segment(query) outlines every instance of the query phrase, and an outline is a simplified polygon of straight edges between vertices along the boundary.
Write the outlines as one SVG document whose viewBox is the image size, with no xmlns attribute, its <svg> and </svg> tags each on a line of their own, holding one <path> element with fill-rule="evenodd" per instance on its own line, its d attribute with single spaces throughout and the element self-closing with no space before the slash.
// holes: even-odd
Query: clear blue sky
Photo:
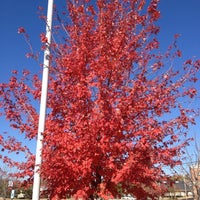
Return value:
<svg viewBox="0 0 200 200">
<path fill-rule="evenodd" d="M 33 48 L 37 51 L 40 47 L 40 43 L 39 34 L 45 31 L 45 24 L 39 20 L 37 13 L 37 6 L 41 5 L 46 7 L 47 3 L 47 0 L 1 0 L 0 9 L 0 47 L 0 82 L 8 80 L 11 71 L 14 69 L 20 70 L 26 68 L 32 71 L 38 71 L 40 68 L 36 62 L 30 59 L 26 59 L 25 55 L 28 50 L 28 48 L 22 36 L 17 33 L 18 27 L 23 26 L 29 34 Z M 200 57 L 200 0 L 161 0 L 160 6 L 161 16 L 159 23 L 161 30 L 159 35 L 159 39 L 161 44 L 161 48 L 167 48 L 173 38 L 174 34 L 178 33 L 182 35 L 178 43 L 183 52 L 183 57 L 186 59 L 195 56 Z M 0 132 L 7 130 L 9 130 L 4 120 L 0 120 Z M 190 131 L 197 133 L 200 123 L 198 122 L 197 126 Z M 54 0 L 56 3 L 65 2 L 65 0 Z"/>
<path fill-rule="evenodd" d="M 31 42 L 36 51 L 40 48 L 39 34 L 43 31 L 44 33 L 45 28 L 43 23 L 38 19 L 37 10 L 37 6 L 46 1 L 38 0 L 22 0 L 18 1 L 12 0 L 3 0 L 0 5 L 0 23 L 1 29 L 0 36 L 0 41 L 1 45 L 0 50 L 0 74 L 1 72 L 0 82 L 1 82 L 9 77 L 10 71 L 16 68 L 16 69 L 27 68 L 31 70 L 37 67 L 35 62 L 30 59 L 25 59 L 25 54 L 28 50 L 28 46 L 22 36 L 17 33 L 18 27 L 22 26 L 26 29 L 30 36 Z"/>
</svg>

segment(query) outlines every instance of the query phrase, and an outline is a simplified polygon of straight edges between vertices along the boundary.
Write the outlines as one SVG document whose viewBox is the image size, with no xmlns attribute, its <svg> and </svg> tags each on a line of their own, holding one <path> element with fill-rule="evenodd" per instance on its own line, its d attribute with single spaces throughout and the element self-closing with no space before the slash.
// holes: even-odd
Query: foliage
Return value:
<svg viewBox="0 0 200 200">
<path fill-rule="evenodd" d="M 179 70 L 173 68 L 172 61 L 177 57 L 181 57 L 181 52 L 177 47 L 175 41 L 163 55 L 159 51 L 159 43 L 156 38 L 159 30 L 155 23 L 159 18 L 160 14 L 158 10 L 158 0 L 152 0 L 148 3 L 144 0 L 131 0 L 127 1 L 117 0 L 97 0 L 96 4 L 87 0 L 73 1 L 67 0 L 67 15 L 63 12 L 62 21 L 59 16 L 55 31 L 59 34 L 59 28 L 65 31 L 64 40 L 59 43 L 55 41 L 51 46 L 52 51 L 48 95 L 48 113 L 46 123 L 46 128 L 44 133 L 41 175 L 47 186 L 52 199 L 56 195 L 60 198 L 67 194 L 86 199 L 98 196 L 104 199 L 118 195 L 119 189 L 135 196 L 140 199 L 149 197 L 155 198 L 165 190 L 160 183 L 167 179 L 162 166 L 173 167 L 180 163 L 180 157 L 183 147 L 187 144 L 187 140 L 183 139 L 187 132 L 188 125 L 195 123 L 194 118 L 197 113 L 193 108 L 188 108 L 186 102 L 195 98 L 197 94 L 195 84 L 197 80 L 196 76 L 200 66 L 200 60 L 187 60 Z M 38 75 L 32 75 L 26 69 L 20 78 L 17 71 L 13 71 L 13 75 L 8 83 L 1 83 L 0 96 L 2 100 L 0 104 L 1 112 L 10 122 L 10 126 L 18 130 L 31 140 L 36 138 L 38 118 L 37 110 L 34 106 L 34 101 L 39 101 L 41 88 L 41 82 Z M 14 175 L 18 177 L 28 177 L 27 184 L 32 181 L 34 162 L 34 157 L 28 147 L 17 141 L 17 135 L 13 137 L 0 137 L 1 148 L 10 152 L 24 152 L 27 159 L 24 163 L 15 162 L 7 157 L 2 157 L 3 161 L 12 166 L 18 167 L 19 172 Z M 42 49 L 44 49 L 46 40 L 45 35 L 41 34 Z M 25 30 L 21 28 L 20 34 L 26 34 Z"/>
</svg>

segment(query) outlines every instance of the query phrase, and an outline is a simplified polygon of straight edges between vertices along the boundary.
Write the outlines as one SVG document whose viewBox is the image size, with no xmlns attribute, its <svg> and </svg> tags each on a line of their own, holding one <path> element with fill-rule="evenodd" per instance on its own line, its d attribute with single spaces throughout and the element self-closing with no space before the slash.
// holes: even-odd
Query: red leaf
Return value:
<svg viewBox="0 0 200 200">
<path fill-rule="evenodd" d="M 48 40 L 44 33 L 41 33 L 40 36 L 41 43 L 47 43 L 48 41 Z"/>
<path fill-rule="evenodd" d="M 21 34 L 26 32 L 24 28 L 23 27 L 19 27 L 18 29 L 18 33 Z"/>
</svg>

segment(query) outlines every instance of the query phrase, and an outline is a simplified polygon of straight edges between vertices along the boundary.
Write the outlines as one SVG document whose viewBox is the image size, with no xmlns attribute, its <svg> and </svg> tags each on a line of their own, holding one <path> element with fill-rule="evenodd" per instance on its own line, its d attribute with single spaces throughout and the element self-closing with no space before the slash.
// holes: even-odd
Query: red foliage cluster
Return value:
<svg viewBox="0 0 200 200">
<path fill-rule="evenodd" d="M 188 131 L 183 132 L 183 128 L 188 128 L 189 123 L 194 123 L 194 119 L 190 115 L 195 114 L 195 110 L 187 108 L 182 99 L 188 100 L 196 96 L 196 89 L 190 85 L 197 81 L 196 75 L 199 70 L 200 61 L 186 61 L 183 68 L 178 72 L 165 64 L 166 60 L 181 56 L 181 51 L 177 50 L 175 45 L 169 48 L 170 51 L 163 55 L 158 54 L 159 42 L 155 39 L 159 29 L 154 23 L 159 17 L 157 6 L 158 0 L 152 0 L 149 5 L 143 0 L 116 1 L 98 0 L 96 7 L 90 1 L 78 1 L 74 3 L 67 1 L 68 11 L 71 21 L 64 28 L 66 38 L 64 44 L 52 44 L 52 65 L 50 69 L 50 74 L 48 100 L 48 113 L 44 135 L 43 162 L 41 168 L 41 175 L 52 197 L 57 196 L 61 198 L 69 194 L 77 198 L 92 199 L 97 196 L 105 199 L 124 193 L 132 194 L 140 199 L 149 197 L 154 198 L 163 192 L 162 181 L 167 179 L 162 166 L 174 166 L 180 163 L 180 156 L 182 148 L 186 145 L 187 141 L 182 140 L 182 136 Z M 38 114 L 32 103 L 32 99 L 38 100 L 40 96 L 41 83 L 35 74 L 32 78 L 32 85 L 25 82 L 30 76 L 27 70 L 19 80 L 16 70 L 9 83 L 0 85 L 0 96 L 3 100 L 0 105 L 2 114 L 11 122 L 11 126 L 18 129 L 30 139 L 35 138 L 37 130 Z M 13 140 L 12 145 L 8 142 L 4 143 L 3 137 L 0 142 L 4 149 L 27 152 L 28 161 L 24 164 L 18 165 L 21 172 L 18 176 L 29 176 L 31 181 L 33 165 L 33 155 L 25 147 Z M 42 42 L 46 42 L 46 38 L 42 34 Z M 170 116 L 174 109 L 176 113 Z M 8 159 L 4 162 L 12 163 Z"/>
<path fill-rule="evenodd" d="M 18 33 L 21 34 L 26 32 L 24 28 L 23 27 L 19 27 L 18 29 Z"/>
<path fill-rule="evenodd" d="M 44 33 L 41 33 L 40 35 L 41 43 L 47 43 L 48 42 L 47 38 Z"/>
</svg>

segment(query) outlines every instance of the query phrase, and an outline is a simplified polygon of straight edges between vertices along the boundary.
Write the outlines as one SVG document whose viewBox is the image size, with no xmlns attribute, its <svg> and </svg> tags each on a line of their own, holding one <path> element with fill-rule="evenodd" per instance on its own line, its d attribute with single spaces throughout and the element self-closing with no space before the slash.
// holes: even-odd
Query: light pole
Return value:
<svg viewBox="0 0 200 200">
<path fill-rule="evenodd" d="M 33 189 L 32 200 L 39 200 L 40 190 L 40 181 L 41 183 L 40 176 L 40 172 L 39 172 L 42 161 L 42 155 L 43 135 L 45 127 L 46 109 L 47 98 L 48 82 L 49 69 L 50 61 L 50 52 L 51 36 L 52 26 L 53 6 L 53 0 L 48 0 L 47 16 L 46 23 L 46 36 L 47 40 L 46 47 L 44 53 L 43 69 L 42 86 L 41 96 L 40 105 L 39 121 L 38 128 L 37 142 L 36 151 L 35 163 L 34 174 Z"/>
</svg>

